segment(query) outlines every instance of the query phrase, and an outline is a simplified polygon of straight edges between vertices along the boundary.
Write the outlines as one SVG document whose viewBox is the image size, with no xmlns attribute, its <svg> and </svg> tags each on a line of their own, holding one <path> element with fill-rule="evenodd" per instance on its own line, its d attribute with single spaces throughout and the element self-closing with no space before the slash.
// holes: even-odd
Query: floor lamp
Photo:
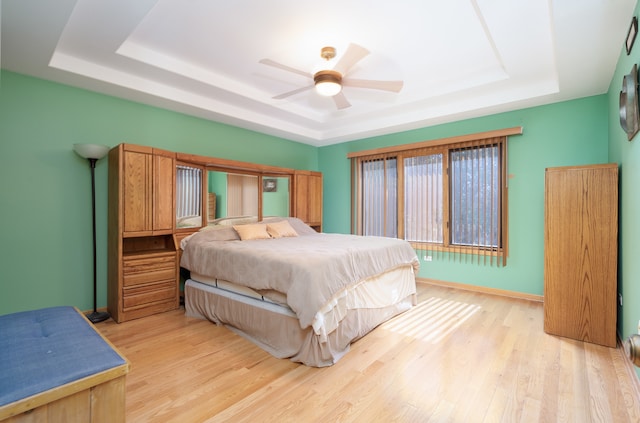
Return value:
<svg viewBox="0 0 640 423">
<path fill-rule="evenodd" d="M 85 316 L 93 323 L 102 322 L 110 317 L 109 312 L 97 312 L 97 284 L 96 261 L 96 228 L 95 195 L 95 166 L 97 161 L 105 156 L 109 151 L 109 147 L 101 145 L 89 144 L 74 144 L 73 149 L 78 155 L 88 160 L 90 165 L 91 175 L 92 203 L 92 218 L 93 240 L 93 312 Z"/>
</svg>

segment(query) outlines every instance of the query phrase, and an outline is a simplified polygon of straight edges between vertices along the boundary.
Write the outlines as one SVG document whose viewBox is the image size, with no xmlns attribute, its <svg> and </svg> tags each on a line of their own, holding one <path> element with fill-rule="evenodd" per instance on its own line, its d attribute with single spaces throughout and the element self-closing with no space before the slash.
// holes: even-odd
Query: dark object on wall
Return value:
<svg viewBox="0 0 640 423">
<path fill-rule="evenodd" d="M 627 55 L 629 55 L 632 49 L 638 30 L 638 22 L 636 17 L 634 16 L 633 18 L 627 35 L 625 44 L 626 50 Z"/>
<path fill-rule="evenodd" d="M 638 91 L 637 66 L 634 64 L 630 73 L 623 77 L 622 90 L 620 94 L 619 106 L 620 122 L 622 128 L 627 134 L 628 141 L 631 141 L 639 129 Z"/>
<path fill-rule="evenodd" d="M 263 179 L 263 192 L 276 192 L 277 190 L 277 179 Z"/>
</svg>

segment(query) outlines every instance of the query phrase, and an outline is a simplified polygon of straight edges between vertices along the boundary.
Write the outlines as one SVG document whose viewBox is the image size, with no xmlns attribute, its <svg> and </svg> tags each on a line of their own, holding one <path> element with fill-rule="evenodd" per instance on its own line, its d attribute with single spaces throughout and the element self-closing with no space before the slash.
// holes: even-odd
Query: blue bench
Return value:
<svg viewBox="0 0 640 423">
<path fill-rule="evenodd" d="M 74 421 L 109 422 L 124 421 L 124 381 L 130 365 L 76 308 L 70 307 L 52 307 L 33 311 L 21 312 L 0 316 L 0 421 L 15 416 L 13 421 L 26 412 L 33 419 L 33 413 L 46 413 L 50 416 L 59 412 L 67 416 L 73 416 Z"/>
</svg>

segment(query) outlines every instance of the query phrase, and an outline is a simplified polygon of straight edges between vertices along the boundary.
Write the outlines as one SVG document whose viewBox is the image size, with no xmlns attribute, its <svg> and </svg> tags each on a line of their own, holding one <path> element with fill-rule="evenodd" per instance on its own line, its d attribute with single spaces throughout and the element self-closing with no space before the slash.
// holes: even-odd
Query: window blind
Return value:
<svg viewBox="0 0 640 423">
<path fill-rule="evenodd" d="M 459 142 L 437 143 L 431 148 L 424 143 L 418 148 L 410 148 L 368 155 L 360 154 L 352 156 L 352 173 L 354 192 L 353 202 L 356 234 L 396 237 L 408 240 L 418 252 L 428 259 L 445 258 L 489 264 L 506 265 L 507 249 L 507 213 L 506 136 L 501 135 L 474 140 L 467 138 Z"/>
<path fill-rule="evenodd" d="M 202 190 L 202 169 L 181 165 L 176 166 L 176 219 L 192 216 L 200 216 L 202 208 L 201 206 Z"/>
</svg>

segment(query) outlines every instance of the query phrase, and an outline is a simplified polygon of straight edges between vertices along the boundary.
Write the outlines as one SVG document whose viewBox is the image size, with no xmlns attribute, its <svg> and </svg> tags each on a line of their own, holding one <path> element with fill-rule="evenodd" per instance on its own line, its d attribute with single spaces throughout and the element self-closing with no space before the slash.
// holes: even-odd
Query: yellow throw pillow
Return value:
<svg viewBox="0 0 640 423">
<path fill-rule="evenodd" d="M 267 230 L 270 235 L 274 238 L 289 237 L 297 237 L 298 235 L 297 233 L 289 223 L 289 222 L 285 220 L 280 222 L 270 223 L 267 224 Z"/>
<path fill-rule="evenodd" d="M 237 232 L 241 240 L 267 239 L 271 238 L 269 232 L 267 232 L 267 224 L 246 224 L 244 225 L 233 225 L 234 230 Z"/>
</svg>

